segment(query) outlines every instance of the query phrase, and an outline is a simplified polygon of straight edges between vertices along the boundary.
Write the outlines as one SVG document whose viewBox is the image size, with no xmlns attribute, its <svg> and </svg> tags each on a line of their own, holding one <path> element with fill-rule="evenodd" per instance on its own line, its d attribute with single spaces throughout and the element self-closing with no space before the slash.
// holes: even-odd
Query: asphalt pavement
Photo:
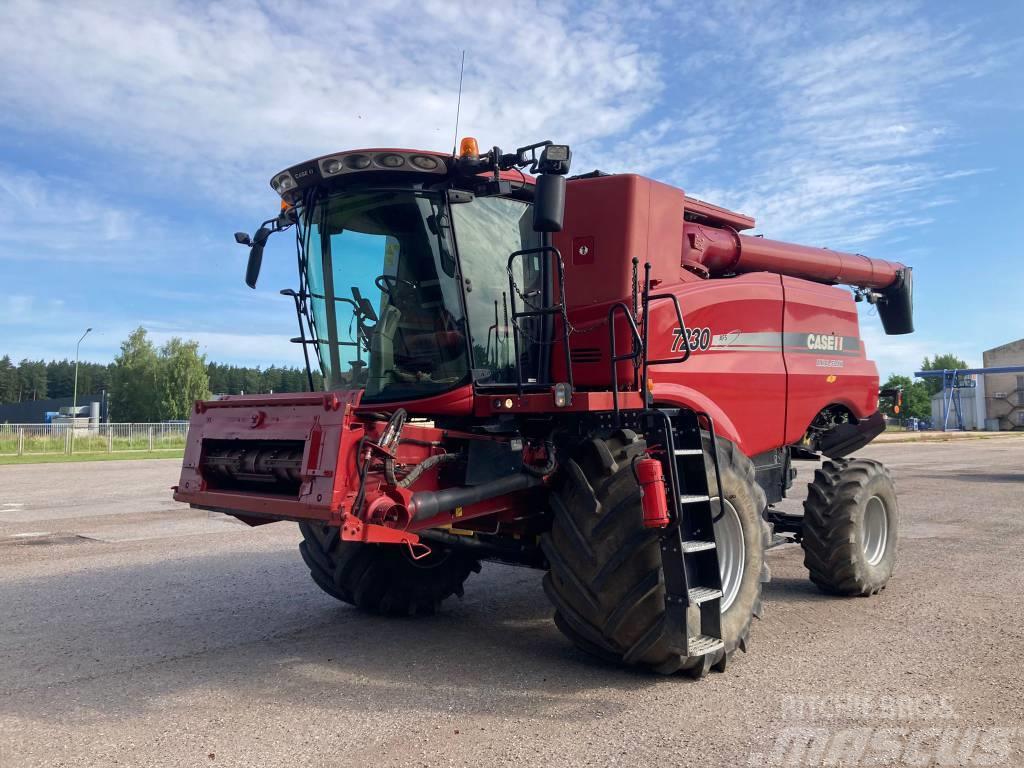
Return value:
<svg viewBox="0 0 1024 768">
<path fill-rule="evenodd" d="M 285 522 L 255 528 L 173 503 L 169 489 L 178 476 L 175 459 L 0 467 L 0 766 L 182 766 L 659 765 L 1024 765 L 1024 439 L 995 438 L 942 443 L 872 445 L 861 454 L 887 462 L 896 472 L 903 518 L 901 558 L 891 586 L 874 598 L 839 599 L 823 595 L 807 580 L 799 546 L 780 546 L 768 554 L 773 578 L 747 654 L 738 654 L 725 672 L 694 681 L 607 666 L 574 649 L 555 629 L 537 571 L 488 564 L 437 617 L 402 620 L 374 618 L 333 600 L 314 586 L 297 551 L 298 528 Z"/>
</svg>

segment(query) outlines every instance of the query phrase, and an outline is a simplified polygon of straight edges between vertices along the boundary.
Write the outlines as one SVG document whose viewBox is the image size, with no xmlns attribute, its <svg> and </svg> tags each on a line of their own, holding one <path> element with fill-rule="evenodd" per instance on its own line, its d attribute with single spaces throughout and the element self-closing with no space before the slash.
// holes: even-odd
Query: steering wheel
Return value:
<svg viewBox="0 0 1024 768">
<path fill-rule="evenodd" d="M 382 274 L 377 277 L 374 282 L 376 286 L 383 293 L 390 295 L 393 289 L 400 285 L 406 286 L 412 289 L 416 289 L 416 284 L 407 280 L 402 279 L 392 275 Z"/>
</svg>

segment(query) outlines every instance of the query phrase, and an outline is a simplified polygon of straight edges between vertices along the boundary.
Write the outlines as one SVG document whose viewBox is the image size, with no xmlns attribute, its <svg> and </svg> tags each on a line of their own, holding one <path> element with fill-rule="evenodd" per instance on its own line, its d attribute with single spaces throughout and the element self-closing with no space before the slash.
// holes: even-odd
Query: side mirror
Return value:
<svg viewBox="0 0 1024 768">
<path fill-rule="evenodd" d="M 565 199 L 566 179 L 563 175 L 543 174 L 536 178 L 533 208 L 533 229 L 538 232 L 559 232 L 563 229 Z"/>
<path fill-rule="evenodd" d="M 255 288 L 261 268 L 263 252 L 266 241 L 274 231 L 267 227 L 261 227 L 252 238 L 246 272 L 245 281 L 250 288 Z"/>
<path fill-rule="evenodd" d="M 235 242 L 238 244 L 249 246 L 251 245 L 251 239 L 248 233 L 244 232 L 236 232 L 234 235 Z"/>
</svg>

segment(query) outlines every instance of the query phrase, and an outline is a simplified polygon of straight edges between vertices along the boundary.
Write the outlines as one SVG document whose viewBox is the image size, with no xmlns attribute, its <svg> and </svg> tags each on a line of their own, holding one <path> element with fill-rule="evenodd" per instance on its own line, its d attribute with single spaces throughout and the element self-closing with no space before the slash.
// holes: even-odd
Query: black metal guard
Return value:
<svg viewBox="0 0 1024 768">
<path fill-rule="evenodd" d="M 304 293 L 295 291 L 292 289 L 284 289 L 279 292 L 283 295 L 287 295 L 293 297 L 300 332 L 300 336 L 298 340 L 291 340 L 301 344 L 304 357 L 309 388 L 310 392 L 314 391 L 313 377 L 310 362 L 305 330 L 304 315 L 305 308 L 304 303 Z"/>
<path fill-rule="evenodd" d="M 707 420 L 709 434 L 710 438 L 712 455 L 719 501 L 719 509 L 718 514 L 713 517 L 712 522 L 715 523 L 720 519 L 724 513 L 724 494 L 721 482 L 716 433 L 712 416 L 706 412 L 697 412 L 698 418 L 702 417 Z"/>
<path fill-rule="evenodd" d="M 319 339 L 311 332 L 308 337 L 302 324 L 300 321 L 300 337 L 291 339 L 292 343 L 333 346 L 341 347 L 346 346 L 352 346 L 357 348 L 357 362 L 362 362 L 361 355 L 365 344 L 368 344 L 367 337 L 362 327 L 357 327 L 357 341 L 344 341 L 340 340 L 333 342 L 327 339 Z M 306 300 L 310 298 L 326 299 L 324 295 L 301 290 L 297 292 L 292 289 L 284 289 L 279 292 L 283 295 L 294 296 L 297 310 L 301 319 L 307 313 Z M 355 301 L 346 297 L 334 297 L 332 301 L 350 304 L 358 311 L 359 306 Z"/>
<path fill-rule="evenodd" d="M 617 302 L 609 308 L 608 317 L 612 388 L 614 422 L 617 427 L 621 426 L 618 396 L 618 378 L 617 363 L 626 360 L 631 360 L 635 361 L 642 356 L 644 352 L 643 343 L 635 321 L 627 305 L 623 302 Z M 616 344 L 615 315 L 617 311 L 621 311 L 628 323 L 632 336 L 633 345 L 631 351 L 620 355 L 616 355 Z M 634 364 L 634 385 L 639 388 L 638 369 Z"/>
<path fill-rule="evenodd" d="M 689 336 L 678 299 L 674 294 L 650 294 L 650 278 L 651 266 L 648 261 L 644 266 L 645 274 L 643 293 L 642 343 L 644 351 L 643 360 L 643 371 L 642 378 L 644 383 L 643 396 L 646 407 L 651 407 L 651 395 L 647 388 L 648 370 L 651 365 L 660 365 L 686 362 L 691 355 L 692 349 L 690 345 Z M 684 346 L 684 355 L 679 358 L 662 358 L 651 360 L 648 355 L 649 345 L 649 312 L 651 301 L 668 300 L 672 301 Z"/>
<path fill-rule="evenodd" d="M 570 325 L 568 319 L 565 298 L 564 266 L 562 257 L 558 249 L 550 245 L 515 251 L 508 257 L 507 270 L 509 282 L 509 292 L 510 312 L 513 329 L 513 342 L 515 358 L 517 395 L 521 397 L 523 393 L 522 366 L 520 351 L 518 319 L 549 316 L 558 314 L 562 320 L 563 336 L 563 345 L 567 380 L 570 390 L 574 390 L 569 337 L 570 333 Z M 549 253 L 554 255 L 557 268 L 559 299 L 558 304 L 522 312 L 516 310 L 515 297 L 517 293 L 512 267 L 515 258 L 538 253 Z"/>
<path fill-rule="evenodd" d="M 634 360 L 634 383 L 643 400 L 644 406 L 649 409 L 652 405 L 651 394 L 647 387 L 649 366 L 679 363 L 685 363 L 692 354 L 688 331 L 686 327 L 678 297 L 673 294 L 650 294 L 650 263 L 645 263 L 645 276 L 642 294 L 642 330 L 638 330 L 635 320 L 636 308 L 636 276 L 638 260 L 634 257 L 633 315 L 624 302 L 617 302 L 610 307 L 608 315 L 611 375 L 614 418 L 617 426 L 620 422 L 620 413 L 618 405 L 618 380 L 617 363 L 626 360 Z M 649 347 L 649 311 L 651 303 L 659 300 L 670 300 L 674 308 L 684 348 L 684 355 L 676 358 L 659 358 L 651 360 L 648 355 Z M 627 317 L 633 337 L 633 349 L 629 354 L 616 355 L 616 337 L 614 319 L 615 313 L 620 310 Z M 642 369 L 642 375 L 638 376 L 638 369 Z"/>
</svg>

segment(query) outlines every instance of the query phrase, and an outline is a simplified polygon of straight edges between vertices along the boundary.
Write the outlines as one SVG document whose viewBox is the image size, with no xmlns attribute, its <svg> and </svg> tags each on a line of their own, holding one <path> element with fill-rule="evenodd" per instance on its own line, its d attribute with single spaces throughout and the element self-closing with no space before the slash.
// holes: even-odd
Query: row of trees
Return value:
<svg viewBox="0 0 1024 768">
<path fill-rule="evenodd" d="M 23 360 L 15 365 L 7 355 L 0 359 L 0 403 L 8 403 L 59 397 L 70 397 L 73 391 L 74 375 L 74 360 L 46 361 Z M 96 392 L 109 388 L 111 366 L 86 362 L 79 364 L 79 381 L 78 392 L 83 393 Z"/>
<path fill-rule="evenodd" d="M 149 338 L 146 329 L 139 327 L 124 341 L 114 362 L 106 365 L 88 362 L 79 362 L 77 392 L 81 395 L 108 391 L 112 420 L 141 422 L 188 418 L 194 400 L 209 397 L 211 393 L 225 394 L 305 391 L 309 388 L 306 371 L 295 368 L 267 368 L 231 366 L 210 362 L 199 351 L 197 342 L 173 338 L 158 349 Z M 7 355 L 0 359 L 0 403 L 71 397 L 74 392 L 74 360 L 46 361 L 23 360 L 15 365 Z M 319 387 L 320 379 L 318 375 L 313 384 Z"/>
</svg>

